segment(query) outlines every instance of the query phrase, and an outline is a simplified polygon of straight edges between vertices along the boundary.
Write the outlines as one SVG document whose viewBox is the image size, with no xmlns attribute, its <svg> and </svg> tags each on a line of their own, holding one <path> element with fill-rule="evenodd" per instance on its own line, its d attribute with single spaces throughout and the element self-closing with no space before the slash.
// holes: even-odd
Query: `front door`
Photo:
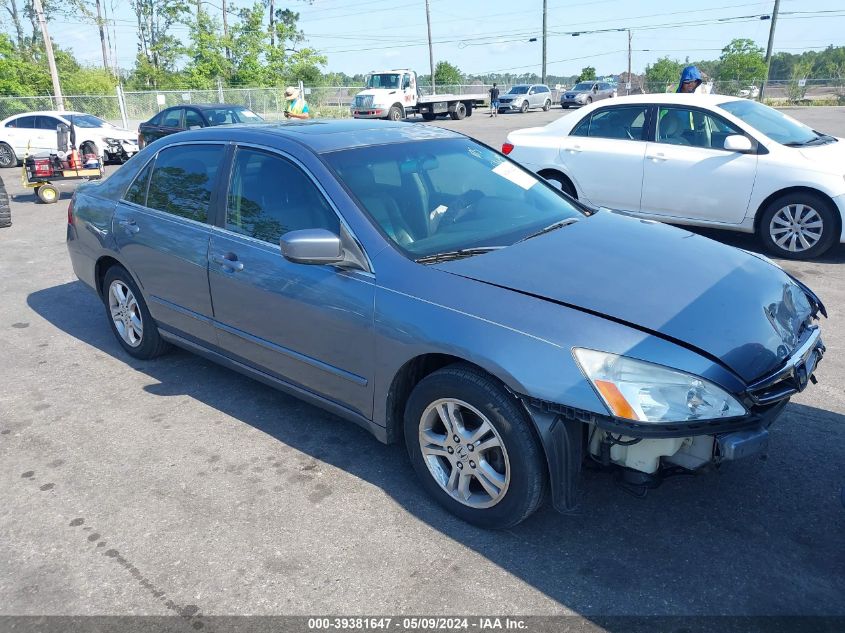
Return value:
<svg viewBox="0 0 845 633">
<path fill-rule="evenodd" d="M 593 205 L 628 211 L 639 211 L 644 157 L 647 144 L 645 140 L 647 129 L 648 105 L 630 105 L 626 106 L 610 106 L 595 111 L 585 117 L 561 143 L 560 157 L 568 174 L 574 181 L 579 195 Z"/>
<path fill-rule="evenodd" d="M 209 212 L 215 203 L 214 194 L 219 167 L 225 156 L 226 148 L 222 143 L 171 146 L 162 150 L 139 174 L 117 207 L 113 222 L 113 231 L 121 259 L 140 284 L 152 316 L 165 329 L 189 339 L 213 345 L 218 341 L 213 327 L 207 268 L 210 233 Z"/>
<path fill-rule="evenodd" d="M 338 403 L 369 418 L 372 414 L 373 330 L 374 279 L 371 274 L 332 266 L 296 264 L 280 255 L 279 237 L 290 230 L 321 228 L 339 234 L 339 218 L 314 183 L 298 165 L 278 154 L 250 148 L 238 148 L 234 158 L 226 208 L 225 226 L 212 232 L 209 254 L 209 280 L 220 344 L 226 352 L 242 362 Z"/>
<path fill-rule="evenodd" d="M 655 141 L 647 144 L 643 175 L 641 212 L 648 214 L 734 224 L 740 223 L 745 218 L 755 179 L 758 159 L 756 153 L 741 153 L 724 150 L 724 142 L 728 135 L 744 133 L 717 115 L 690 108 L 660 107 L 657 117 Z"/>
</svg>

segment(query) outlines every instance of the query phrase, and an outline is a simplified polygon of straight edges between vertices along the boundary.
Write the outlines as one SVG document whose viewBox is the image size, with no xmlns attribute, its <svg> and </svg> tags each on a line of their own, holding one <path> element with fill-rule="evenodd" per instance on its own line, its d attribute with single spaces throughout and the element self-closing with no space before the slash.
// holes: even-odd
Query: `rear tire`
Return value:
<svg viewBox="0 0 845 633">
<path fill-rule="evenodd" d="M 550 100 L 546 100 L 543 107 L 543 111 L 547 112 L 550 110 L 551 106 L 551 102 Z"/>
<path fill-rule="evenodd" d="M 404 420 L 405 441 L 413 467 L 423 486 L 436 501 L 461 519 L 484 528 L 497 529 L 512 527 L 531 515 L 543 502 L 547 485 L 547 473 L 543 451 L 524 408 L 496 379 L 477 368 L 462 364 L 454 364 L 432 373 L 417 384 L 407 402 Z"/>
<path fill-rule="evenodd" d="M 435 120 L 437 115 L 433 113 L 429 112 L 425 112 L 423 113 L 422 114 L 422 118 L 426 121 L 431 121 Z"/>
<path fill-rule="evenodd" d="M 0 168 L 9 168 L 17 166 L 18 162 L 14 151 L 11 146 L 5 143 L 0 143 Z"/>
<path fill-rule="evenodd" d="M 817 194 L 810 192 L 797 192 L 781 196 L 771 202 L 763 212 L 758 225 L 757 235 L 766 249 L 775 256 L 787 259 L 811 259 L 821 255 L 834 245 L 841 229 L 837 221 L 836 213 L 829 201 Z"/>
<path fill-rule="evenodd" d="M 57 203 L 60 196 L 58 189 L 54 186 L 49 184 L 45 184 L 35 188 L 35 192 L 37 196 L 42 203 L 49 204 Z"/>
<path fill-rule="evenodd" d="M 156 324 L 149 311 L 142 295 L 130 274 L 122 266 L 114 265 L 106 272 L 103 283 L 103 300 L 109 325 L 119 344 L 128 354 L 138 359 L 147 360 L 157 357 L 167 351 L 171 346 L 161 338 Z"/>
<path fill-rule="evenodd" d="M 0 228 L 5 228 L 11 226 L 12 223 L 11 218 L 11 211 L 8 196 L 1 180 L 0 183 Z"/>
<path fill-rule="evenodd" d="M 450 112 L 450 117 L 454 120 L 461 120 L 465 118 L 467 114 L 466 105 L 462 102 L 458 102 L 455 106 L 454 110 Z"/>
<path fill-rule="evenodd" d="M 567 104 L 563 104 L 562 102 L 561 107 L 563 109 L 569 109 L 569 105 Z"/>
</svg>

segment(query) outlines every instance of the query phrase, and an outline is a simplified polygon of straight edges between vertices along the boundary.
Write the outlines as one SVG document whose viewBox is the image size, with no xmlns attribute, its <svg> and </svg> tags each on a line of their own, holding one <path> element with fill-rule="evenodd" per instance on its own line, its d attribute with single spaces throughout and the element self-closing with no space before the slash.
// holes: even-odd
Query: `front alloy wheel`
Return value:
<svg viewBox="0 0 845 633">
<path fill-rule="evenodd" d="M 808 259 L 820 255 L 830 248 L 836 240 L 838 227 L 829 203 L 817 195 L 807 192 L 786 195 L 772 202 L 764 212 L 759 225 L 760 237 L 769 251 L 778 256 L 790 259 Z"/>
<path fill-rule="evenodd" d="M 499 502 L 506 493 L 510 479 L 510 468 L 507 453 L 500 436 L 484 415 L 465 401 L 454 399 L 441 399 L 430 404 L 423 413 L 419 427 L 419 444 L 430 474 L 445 492 L 460 503 L 473 508 L 488 508 Z"/>
<path fill-rule="evenodd" d="M 466 521 L 485 528 L 506 528 L 517 524 L 534 512 L 542 503 L 546 491 L 547 469 L 542 448 L 525 407 L 496 378 L 474 366 L 458 363 L 440 369 L 423 378 L 414 388 L 406 405 L 404 421 L 405 442 L 414 469 L 422 485 L 433 498 L 451 512 Z"/>
</svg>

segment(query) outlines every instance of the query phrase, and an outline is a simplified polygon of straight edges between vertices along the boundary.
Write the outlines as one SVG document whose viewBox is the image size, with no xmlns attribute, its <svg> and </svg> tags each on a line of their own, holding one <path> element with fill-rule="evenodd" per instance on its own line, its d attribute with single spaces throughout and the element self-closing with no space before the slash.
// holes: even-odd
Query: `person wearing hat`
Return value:
<svg viewBox="0 0 845 633">
<path fill-rule="evenodd" d="M 308 105 L 300 95 L 300 91 L 296 88 L 291 86 L 286 88 L 285 93 L 286 104 L 285 105 L 284 116 L 287 118 L 306 119 L 310 118 Z"/>
</svg>

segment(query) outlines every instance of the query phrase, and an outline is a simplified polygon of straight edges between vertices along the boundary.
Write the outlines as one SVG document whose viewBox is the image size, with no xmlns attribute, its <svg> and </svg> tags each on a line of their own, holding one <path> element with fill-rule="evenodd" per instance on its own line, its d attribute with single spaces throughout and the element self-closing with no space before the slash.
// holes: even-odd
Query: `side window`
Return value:
<svg viewBox="0 0 845 633">
<path fill-rule="evenodd" d="M 151 118 L 148 122 L 151 125 L 157 125 L 155 126 L 161 125 L 162 120 L 165 114 L 164 112 L 160 112 Z"/>
<path fill-rule="evenodd" d="M 199 128 L 204 127 L 204 123 L 200 115 L 196 110 L 189 108 L 185 110 L 185 127 L 188 129 L 195 129 Z"/>
<path fill-rule="evenodd" d="M 679 108 L 660 108 L 658 116 L 656 140 L 661 143 L 689 146 L 711 149 L 723 149 L 725 139 L 731 134 L 743 134 L 743 132 L 724 120 L 698 110 Z"/>
<path fill-rule="evenodd" d="M 146 202 L 147 190 L 154 161 L 151 160 L 137 176 L 128 189 L 123 198 L 127 201 L 146 207 Z"/>
<path fill-rule="evenodd" d="M 283 234 L 293 230 L 323 228 L 339 234 L 339 219 L 312 181 L 294 164 L 279 156 L 253 149 L 238 149 L 235 157 L 227 200 L 226 229 L 275 244 Z"/>
<path fill-rule="evenodd" d="M 571 136 L 583 136 L 601 138 L 628 140 L 643 140 L 643 133 L 648 105 L 638 106 L 614 107 L 601 110 L 580 122 L 576 128 L 571 132 Z"/>
<path fill-rule="evenodd" d="M 20 119 L 12 119 L 6 123 L 4 127 L 9 128 L 14 128 L 18 127 L 18 120 Z"/>
<path fill-rule="evenodd" d="M 175 108 L 166 112 L 162 119 L 161 125 L 167 127 L 181 127 L 181 120 L 182 108 Z"/>
<path fill-rule="evenodd" d="M 45 130 L 56 131 L 58 125 L 62 123 L 57 119 L 52 117 L 46 116 L 39 116 L 37 119 L 37 123 L 39 128 Z"/>
<path fill-rule="evenodd" d="M 219 163 L 223 159 L 225 148 L 221 145 L 186 145 L 172 147 L 162 150 L 157 156 L 150 180 L 146 207 L 201 222 L 207 221 L 211 195 Z"/>
<path fill-rule="evenodd" d="M 34 116 L 24 116 L 17 119 L 17 123 L 16 127 L 20 128 L 33 129 L 37 128 L 37 118 Z"/>
</svg>

